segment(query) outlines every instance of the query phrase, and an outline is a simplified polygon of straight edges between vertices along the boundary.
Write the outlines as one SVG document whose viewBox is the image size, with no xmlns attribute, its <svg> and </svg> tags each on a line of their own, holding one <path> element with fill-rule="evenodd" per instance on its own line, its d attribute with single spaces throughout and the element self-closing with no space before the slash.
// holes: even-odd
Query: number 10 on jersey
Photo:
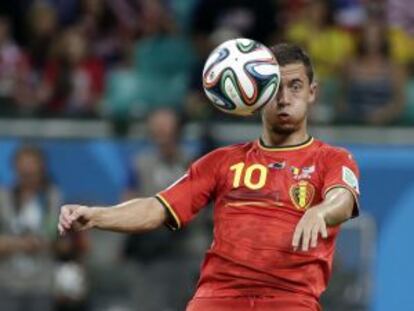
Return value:
<svg viewBox="0 0 414 311">
<path fill-rule="evenodd" d="M 237 188 L 240 187 L 242 180 L 244 185 L 248 188 L 253 190 L 257 190 L 263 188 L 266 182 L 268 171 L 267 167 L 263 165 L 259 164 L 253 164 L 246 167 L 246 163 L 240 162 L 235 164 L 230 167 L 230 171 L 234 171 L 233 188 Z"/>
</svg>

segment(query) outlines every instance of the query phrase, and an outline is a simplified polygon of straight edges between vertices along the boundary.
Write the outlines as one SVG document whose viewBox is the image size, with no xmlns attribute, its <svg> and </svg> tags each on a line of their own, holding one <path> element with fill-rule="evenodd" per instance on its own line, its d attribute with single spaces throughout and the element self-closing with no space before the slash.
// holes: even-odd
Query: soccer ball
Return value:
<svg viewBox="0 0 414 311">
<path fill-rule="evenodd" d="M 216 108 L 227 113 L 243 116 L 251 115 L 256 111 L 274 99 L 278 90 L 280 79 L 280 73 L 279 66 L 272 52 L 262 44 L 250 39 L 240 38 L 227 41 L 219 45 L 209 56 L 204 66 L 203 73 L 203 87 L 206 94 Z"/>
</svg>

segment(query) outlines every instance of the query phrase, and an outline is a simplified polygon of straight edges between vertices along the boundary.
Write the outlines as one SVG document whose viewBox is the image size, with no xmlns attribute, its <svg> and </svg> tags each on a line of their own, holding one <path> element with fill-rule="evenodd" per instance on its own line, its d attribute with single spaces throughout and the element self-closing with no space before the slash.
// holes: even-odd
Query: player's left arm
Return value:
<svg viewBox="0 0 414 311">
<path fill-rule="evenodd" d="M 302 251 L 308 251 L 309 247 L 315 248 L 317 245 L 319 235 L 323 238 L 327 238 L 328 234 L 327 227 L 339 225 L 352 217 L 355 204 L 355 198 L 351 191 L 345 188 L 339 187 L 330 189 L 327 193 L 324 200 L 319 204 L 306 211 L 297 225 L 293 236 L 292 245 L 296 251 L 301 246 Z"/>
<path fill-rule="evenodd" d="M 308 251 L 309 247 L 313 248 L 317 246 L 319 235 L 323 238 L 328 238 L 328 232 L 327 227 L 334 227 L 344 222 L 350 218 L 358 215 L 359 211 L 358 201 L 359 195 L 359 170 L 357 164 L 350 153 L 346 150 L 341 148 L 329 149 L 320 156 L 321 177 L 323 181 L 322 191 L 323 201 L 306 211 L 296 226 L 292 241 L 292 245 L 295 250 L 301 246 L 302 251 Z"/>
</svg>

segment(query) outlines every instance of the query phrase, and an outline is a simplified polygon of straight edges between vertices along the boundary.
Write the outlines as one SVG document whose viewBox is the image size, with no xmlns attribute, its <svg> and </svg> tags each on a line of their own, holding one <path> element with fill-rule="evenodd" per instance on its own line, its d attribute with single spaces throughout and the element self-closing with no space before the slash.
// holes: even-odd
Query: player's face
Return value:
<svg viewBox="0 0 414 311">
<path fill-rule="evenodd" d="M 310 82 L 306 74 L 306 67 L 301 63 L 293 63 L 281 67 L 281 81 L 277 95 L 274 101 L 266 105 L 263 112 L 263 120 L 265 128 L 279 134 L 289 134 L 297 131 L 306 126 L 306 119 L 309 106 L 315 101 L 316 84 Z"/>
</svg>

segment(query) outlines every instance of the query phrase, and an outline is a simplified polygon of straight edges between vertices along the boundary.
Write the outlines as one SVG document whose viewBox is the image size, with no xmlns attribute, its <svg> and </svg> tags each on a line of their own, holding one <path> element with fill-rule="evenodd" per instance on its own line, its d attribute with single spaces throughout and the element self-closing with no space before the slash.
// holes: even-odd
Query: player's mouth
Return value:
<svg viewBox="0 0 414 311">
<path fill-rule="evenodd" d="M 277 114 L 278 118 L 282 119 L 286 119 L 290 117 L 290 114 L 289 114 L 285 112 L 280 112 Z"/>
</svg>

